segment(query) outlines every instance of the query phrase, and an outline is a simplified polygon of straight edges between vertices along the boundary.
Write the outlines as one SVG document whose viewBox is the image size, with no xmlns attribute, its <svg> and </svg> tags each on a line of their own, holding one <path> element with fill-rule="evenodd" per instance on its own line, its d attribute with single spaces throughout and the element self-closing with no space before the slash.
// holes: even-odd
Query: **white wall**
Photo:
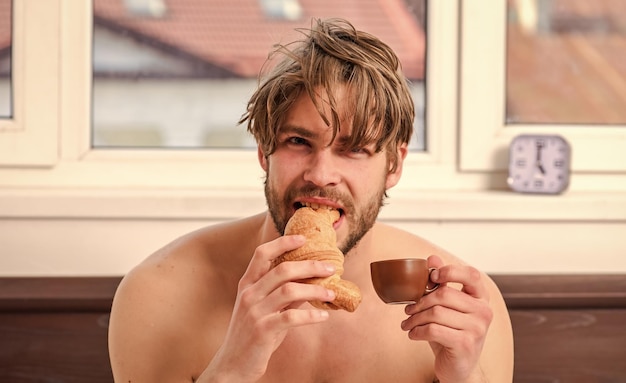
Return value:
<svg viewBox="0 0 626 383">
<path fill-rule="evenodd" d="M 0 197 L 0 276 L 25 275 L 122 275 L 145 257 L 174 238 L 203 226 L 261 211 L 264 207 L 261 189 L 220 202 L 211 198 L 210 193 L 204 198 L 200 190 L 180 199 L 146 192 L 145 199 L 139 191 L 124 204 L 109 195 L 87 193 L 59 199 L 54 210 L 32 203 L 41 200 L 41 196 L 30 199 L 19 196 L 12 199 L 5 190 Z M 607 215 L 618 217 L 623 213 L 598 206 L 597 213 L 605 215 L 606 220 L 598 220 L 593 206 L 589 206 L 589 220 L 582 216 L 567 216 L 567 206 L 563 205 L 547 219 L 527 219 L 519 211 L 531 211 L 555 205 L 554 197 L 509 200 L 507 193 L 501 192 L 486 198 L 470 193 L 465 194 L 421 195 L 419 204 L 406 204 L 402 196 L 392 197 L 388 206 L 383 208 L 381 219 L 424 237 L 490 273 L 626 273 L 626 224 Z M 90 210 L 83 207 L 101 201 L 99 209 Z M 492 211 L 485 211 L 485 198 L 495 207 Z M 626 197 L 618 196 L 616 200 L 622 207 Z M 137 209 L 139 198 L 144 200 L 144 208 Z M 577 204 L 576 196 L 567 196 L 568 201 Z M 118 212 L 110 206 L 117 206 Z"/>
</svg>

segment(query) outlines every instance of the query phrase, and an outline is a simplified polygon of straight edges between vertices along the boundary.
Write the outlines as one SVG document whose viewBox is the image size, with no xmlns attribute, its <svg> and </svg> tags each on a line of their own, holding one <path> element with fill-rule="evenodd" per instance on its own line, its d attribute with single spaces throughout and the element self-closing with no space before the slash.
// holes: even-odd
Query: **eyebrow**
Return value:
<svg viewBox="0 0 626 383">
<path fill-rule="evenodd" d="M 295 134 L 308 139 L 316 139 L 321 136 L 318 132 L 296 125 L 286 124 L 279 130 L 278 134 Z M 334 140 L 334 142 L 341 146 L 348 146 L 352 141 L 352 137 L 345 135 L 338 135 Z"/>
<path fill-rule="evenodd" d="M 315 138 L 319 136 L 319 134 L 315 132 L 297 125 L 290 125 L 289 124 L 282 126 L 279 130 L 278 134 L 290 134 L 290 133 L 299 135 L 306 138 Z"/>
<path fill-rule="evenodd" d="M 345 146 L 349 144 L 352 140 L 350 136 L 349 136 L 343 135 L 345 136 L 339 136 L 336 138 L 336 142 L 340 145 Z"/>
</svg>

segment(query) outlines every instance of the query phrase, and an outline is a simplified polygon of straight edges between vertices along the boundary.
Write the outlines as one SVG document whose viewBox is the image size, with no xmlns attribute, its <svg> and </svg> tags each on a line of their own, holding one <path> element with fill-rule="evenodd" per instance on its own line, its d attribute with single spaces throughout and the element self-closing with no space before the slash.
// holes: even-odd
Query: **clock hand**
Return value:
<svg viewBox="0 0 626 383">
<path fill-rule="evenodd" d="M 545 170 L 542 165 L 540 161 L 538 161 L 537 164 L 537 166 L 541 173 L 544 174 L 546 173 Z"/>
<path fill-rule="evenodd" d="M 537 141 L 536 145 L 537 147 L 537 153 L 536 160 L 536 164 L 540 172 L 545 175 L 545 170 L 542 165 L 541 157 L 541 153 L 544 146 L 543 142 L 541 141 Z"/>
</svg>

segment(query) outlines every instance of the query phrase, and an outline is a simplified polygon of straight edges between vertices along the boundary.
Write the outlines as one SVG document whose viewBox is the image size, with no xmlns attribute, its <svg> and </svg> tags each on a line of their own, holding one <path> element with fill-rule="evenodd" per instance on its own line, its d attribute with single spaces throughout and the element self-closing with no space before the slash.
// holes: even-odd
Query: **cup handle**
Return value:
<svg viewBox="0 0 626 383">
<path fill-rule="evenodd" d="M 441 285 L 438 283 L 433 283 L 433 287 L 431 287 L 429 288 L 430 283 L 431 285 L 430 274 L 437 268 L 429 268 L 428 279 L 427 284 L 425 290 L 425 294 L 428 294 L 436 290 Z"/>
</svg>

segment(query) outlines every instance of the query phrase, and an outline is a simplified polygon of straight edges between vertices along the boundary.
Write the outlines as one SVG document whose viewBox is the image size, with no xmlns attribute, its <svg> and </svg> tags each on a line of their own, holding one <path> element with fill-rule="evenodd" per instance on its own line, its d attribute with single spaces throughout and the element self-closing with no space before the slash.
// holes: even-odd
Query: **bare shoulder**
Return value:
<svg viewBox="0 0 626 383">
<path fill-rule="evenodd" d="M 115 304 L 126 298 L 137 299 L 146 302 L 175 298 L 173 303 L 180 304 L 192 303 L 191 299 L 210 298 L 213 293 L 220 298 L 229 291 L 228 287 L 236 287 L 239 278 L 245 270 L 256 244 L 252 241 L 242 240 L 242 237 L 251 237 L 249 231 L 253 230 L 246 219 L 209 226 L 190 233 L 174 240 L 155 252 L 134 268 L 124 277 L 117 291 Z M 204 305 L 192 305 L 195 310 L 201 310 Z"/>
<path fill-rule="evenodd" d="M 431 255 L 437 255 L 441 257 L 445 263 L 461 264 L 466 265 L 461 259 L 455 256 L 445 249 L 426 239 L 418 235 L 391 225 L 378 222 L 373 233 L 375 246 L 383 248 L 386 250 L 377 252 L 384 258 L 405 258 L 409 257 L 420 258 L 427 258 Z"/>
<path fill-rule="evenodd" d="M 203 228 L 173 241 L 147 258 L 128 273 L 121 282 L 115 295 L 111 313 L 109 333 L 109 348 L 115 381 L 192 381 L 192 377 L 200 372 L 219 345 L 228 323 L 236 295 L 238 280 L 244 272 L 254 248 L 253 241 L 243 242 L 240 238 L 255 227 L 248 220 L 241 220 Z"/>
</svg>

